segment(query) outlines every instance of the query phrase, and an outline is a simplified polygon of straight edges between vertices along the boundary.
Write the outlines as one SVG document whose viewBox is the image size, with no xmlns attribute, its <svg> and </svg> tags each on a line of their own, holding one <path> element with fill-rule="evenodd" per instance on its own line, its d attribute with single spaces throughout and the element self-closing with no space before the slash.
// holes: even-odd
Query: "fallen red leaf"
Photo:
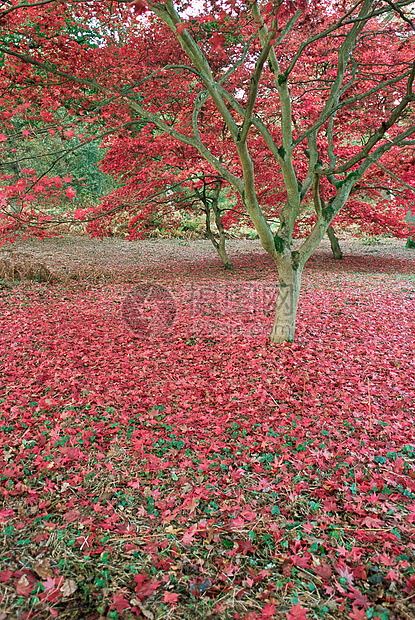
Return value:
<svg viewBox="0 0 415 620">
<path fill-rule="evenodd" d="M 307 617 L 306 613 L 308 609 L 302 607 L 300 603 L 295 604 L 297 605 L 293 605 L 290 611 L 286 613 L 286 616 L 287 620 L 308 620 Z"/>
</svg>

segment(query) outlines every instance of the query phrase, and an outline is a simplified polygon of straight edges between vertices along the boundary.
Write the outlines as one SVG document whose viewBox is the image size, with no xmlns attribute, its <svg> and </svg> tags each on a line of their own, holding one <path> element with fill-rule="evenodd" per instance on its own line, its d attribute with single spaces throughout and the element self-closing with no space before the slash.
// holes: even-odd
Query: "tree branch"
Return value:
<svg viewBox="0 0 415 620">
<path fill-rule="evenodd" d="M 297 146 L 312 133 L 317 130 L 334 114 L 339 110 L 342 109 L 348 105 L 352 104 L 367 98 L 386 87 L 390 86 L 399 82 L 411 75 L 411 69 L 410 69 L 398 76 L 382 82 L 363 93 L 349 98 L 343 101 L 336 106 L 326 112 L 326 114 L 321 114 L 318 120 L 313 125 L 311 128 L 301 134 L 293 143 L 294 148 Z"/>
<path fill-rule="evenodd" d="M 355 165 L 368 156 L 372 148 L 383 138 L 385 134 L 395 123 L 400 117 L 403 111 L 411 101 L 415 101 L 415 95 L 412 91 L 413 84 L 415 76 L 415 61 L 408 81 L 405 95 L 399 104 L 395 107 L 387 120 L 383 122 L 381 126 L 370 138 L 363 149 L 362 149 L 346 162 L 337 168 L 330 168 L 324 169 L 320 172 L 325 175 L 332 174 L 339 174 L 351 169 Z M 391 142 L 396 146 L 396 136 Z M 402 135 L 402 139 L 407 136 L 405 131 Z M 411 135 L 415 130 L 415 126 L 412 131 L 407 135 Z"/>
<path fill-rule="evenodd" d="M 259 83 L 265 62 L 272 47 L 273 30 L 271 30 L 266 39 L 260 54 L 256 62 L 254 72 L 251 78 L 250 87 L 250 91 L 244 117 L 243 125 L 237 141 L 241 143 L 246 142 L 250 127 L 251 127 L 254 106 L 257 98 Z"/>
<path fill-rule="evenodd" d="M 415 193 L 415 186 L 411 186 L 401 179 L 391 171 L 378 161 L 373 159 L 370 156 L 368 159 L 373 161 L 374 165 L 375 164 L 383 170 L 390 176 L 396 180 L 396 181 L 404 186 L 411 191 Z"/>
</svg>

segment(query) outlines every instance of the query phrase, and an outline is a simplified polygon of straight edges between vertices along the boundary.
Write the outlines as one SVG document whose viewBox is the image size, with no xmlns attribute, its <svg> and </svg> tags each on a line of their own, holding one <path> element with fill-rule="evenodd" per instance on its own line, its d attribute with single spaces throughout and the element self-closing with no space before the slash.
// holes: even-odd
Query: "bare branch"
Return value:
<svg viewBox="0 0 415 620">
<path fill-rule="evenodd" d="M 389 12 L 389 9 L 385 7 L 371 12 L 368 16 L 361 16 L 354 18 L 346 19 L 362 4 L 363 0 L 359 0 L 351 9 L 334 24 L 321 33 L 314 35 L 300 45 L 298 50 L 286 71 L 287 77 L 291 73 L 300 57 L 307 47 L 313 43 L 325 37 L 344 26 L 358 24 L 362 22 L 366 22 L 370 19 L 381 16 L 385 13 Z M 407 6 L 413 4 L 413 0 L 402 0 L 395 4 L 402 6 Z"/>
<path fill-rule="evenodd" d="M 313 201 L 315 209 L 318 219 L 320 219 L 322 215 L 322 206 L 320 198 L 320 174 L 316 173 L 314 173 L 313 189 Z"/>
<path fill-rule="evenodd" d="M 390 0 L 386 0 L 387 4 L 395 11 L 399 14 L 403 21 L 404 21 L 409 24 L 414 31 L 415 31 L 415 25 L 413 21 L 408 18 L 397 3 L 393 2 Z"/>
<path fill-rule="evenodd" d="M 169 27 L 176 36 L 182 48 L 200 73 L 200 77 L 226 124 L 234 140 L 236 140 L 238 135 L 238 128 L 232 116 L 228 110 L 223 99 L 219 93 L 216 82 L 213 77 L 211 69 L 207 60 L 200 48 L 186 28 L 182 31 L 178 31 L 177 28 L 181 22 L 180 18 L 171 0 L 167 0 L 164 6 L 154 3 L 151 6 L 152 11 Z"/>
<path fill-rule="evenodd" d="M 312 133 L 319 129 L 329 118 L 339 110 L 342 109 L 348 105 L 352 104 L 367 98 L 386 87 L 390 86 L 399 82 L 411 75 L 411 68 L 409 70 L 395 77 L 380 83 L 370 89 L 359 95 L 354 96 L 347 99 L 327 111 L 325 115 L 321 114 L 318 120 L 313 125 L 311 128 L 301 134 L 293 143 L 294 147 L 298 146 L 298 145 Z"/>
<path fill-rule="evenodd" d="M 203 157 L 229 182 L 241 193 L 243 186 L 241 180 L 230 172 L 197 138 L 188 136 L 177 131 L 161 119 L 158 115 L 149 112 L 134 100 L 128 94 L 120 97 L 122 99 L 145 120 L 152 123 L 164 132 L 181 142 L 193 147 L 200 152 Z M 80 78 L 62 71 L 51 65 L 41 62 L 26 54 L 19 53 L 0 46 L 0 51 L 20 59 L 25 63 L 35 66 L 47 72 L 88 87 L 106 95 L 110 94 L 110 90 L 97 82 L 86 78 Z M 229 112 L 226 113 L 230 116 Z"/>
<path fill-rule="evenodd" d="M 407 85 L 406 93 L 402 100 L 392 111 L 389 117 L 368 140 L 364 148 L 362 149 L 346 162 L 337 168 L 332 168 L 324 169 L 320 172 L 325 175 L 330 174 L 337 174 L 345 172 L 367 157 L 374 146 L 383 138 L 385 134 L 395 123 L 400 117 L 403 111 L 411 101 L 415 101 L 415 95 L 412 90 L 414 78 L 415 78 L 415 61 Z M 396 145 L 397 140 L 395 138 L 390 142 Z M 415 130 L 413 127 L 411 131 L 408 135 L 412 135 Z M 399 134 L 402 135 L 402 139 L 407 136 L 404 134 Z"/>
<path fill-rule="evenodd" d="M 374 165 L 375 164 L 388 174 L 390 176 L 396 180 L 396 181 L 404 186 L 411 191 L 415 193 L 415 186 L 411 186 L 401 179 L 386 167 L 378 161 L 373 159 L 370 156 L 368 159 L 373 161 Z"/>
<path fill-rule="evenodd" d="M 255 65 L 254 73 L 251 78 L 249 98 L 247 104 L 242 128 L 238 136 L 238 142 L 242 143 L 246 141 L 252 121 L 253 111 L 257 97 L 259 84 L 264 65 L 272 46 L 272 38 L 274 33 L 272 29 L 266 39 L 260 54 Z"/>
</svg>

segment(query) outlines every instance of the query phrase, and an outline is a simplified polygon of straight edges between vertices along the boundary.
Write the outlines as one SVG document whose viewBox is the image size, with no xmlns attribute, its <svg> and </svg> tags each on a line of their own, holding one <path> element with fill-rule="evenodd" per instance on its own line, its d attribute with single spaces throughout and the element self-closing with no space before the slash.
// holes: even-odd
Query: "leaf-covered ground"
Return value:
<svg viewBox="0 0 415 620">
<path fill-rule="evenodd" d="M 347 255 L 343 262 L 334 262 L 327 251 L 317 253 L 306 266 L 295 343 L 276 346 L 268 342 L 276 284 L 270 260 L 255 248 L 231 256 L 237 270 L 225 275 L 211 252 L 190 255 L 188 244 L 157 242 L 159 261 L 121 259 L 103 267 L 95 256 L 72 255 L 68 277 L 52 284 L 2 283 L 0 298 L 1 393 L 0 398 L 0 532 L 2 544 L 0 564 L 0 620 L 12 618 L 101 619 L 105 618 L 192 619 L 352 619 L 407 620 L 415 617 L 415 286 L 413 250 L 386 256 Z M 145 282 L 174 302 L 169 314 L 137 318 L 133 309 Z M 70 246 L 44 241 L 41 250 L 61 269 L 65 248 L 76 254 L 76 238 Z"/>
</svg>

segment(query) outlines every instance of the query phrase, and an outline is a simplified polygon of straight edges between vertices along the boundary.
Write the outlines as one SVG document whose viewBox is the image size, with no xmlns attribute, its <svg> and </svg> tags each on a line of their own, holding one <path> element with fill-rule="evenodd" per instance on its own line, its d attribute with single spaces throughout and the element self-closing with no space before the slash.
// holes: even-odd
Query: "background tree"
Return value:
<svg viewBox="0 0 415 620">
<path fill-rule="evenodd" d="M 226 237 L 221 218 L 226 209 L 223 199 L 224 180 L 192 149 L 179 143 L 150 126 L 136 135 L 127 132 L 111 141 L 111 146 L 101 164 L 101 170 L 115 178 L 120 186 L 104 198 L 91 212 L 99 215 L 109 211 L 110 216 L 96 219 L 88 226 L 88 232 L 100 236 L 108 234 L 121 220 L 127 229 L 129 239 L 139 238 L 150 228 L 160 227 L 173 230 L 183 227 L 182 216 L 187 215 L 191 218 L 203 214 L 205 221 L 207 235 L 218 254 L 225 269 L 231 269 L 232 265 L 226 251 Z M 212 228 L 212 219 L 216 226 L 216 234 Z M 113 210 L 117 204 L 119 209 Z"/>
<path fill-rule="evenodd" d="M 92 126 L 105 122 L 115 133 L 134 123 L 139 127 L 150 125 L 197 151 L 214 173 L 230 185 L 255 226 L 262 245 L 275 262 L 279 283 L 275 322 L 270 336 L 273 343 L 293 339 L 303 266 L 355 189 L 375 163 L 413 145 L 414 43 L 410 0 L 383 0 L 335 1 L 328 7 L 317 0 L 313 2 L 211 2 L 198 15 L 189 17 L 187 4 L 136 0 L 134 17 L 129 7 L 94 1 L 62 4 L 47 1 L 30 7 L 13 2 L 0 15 L 2 30 L 4 123 L 18 99 L 28 106 L 32 115 L 52 109 L 55 114 L 63 105 L 76 121 L 88 119 Z M 278 212 L 279 228 L 273 235 L 261 197 L 273 192 L 277 176 L 283 179 L 284 201 Z M 292 244 L 295 230 L 312 198 L 316 220 L 308 236 L 298 244 Z M 28 205 L 18 219 L 26 223 L 35 216 Z M 80 33 L 90 32 L 94 24 L 93 48 Z"/>
</svg>

